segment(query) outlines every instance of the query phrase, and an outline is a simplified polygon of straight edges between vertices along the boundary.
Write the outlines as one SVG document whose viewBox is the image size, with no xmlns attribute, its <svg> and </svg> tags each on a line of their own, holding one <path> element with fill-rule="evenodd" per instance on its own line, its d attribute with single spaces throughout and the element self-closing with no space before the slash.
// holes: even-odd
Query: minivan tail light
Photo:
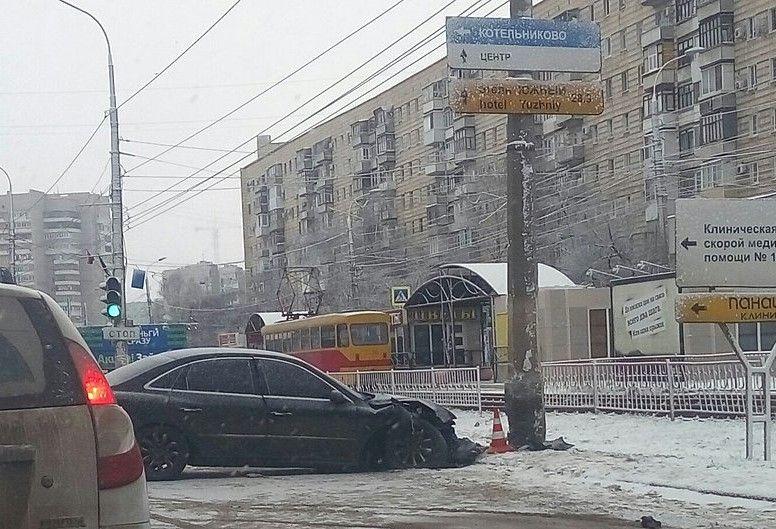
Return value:
<svg viewBox="0 0 776 529">
<path fill-rule="evenodd" d="M 144 466 L 140 450 L 136 441 L 129 451 L 119 454 L 101 457 L 98 460 L 98 481 L 99 489 L 102 490 L 118 488 L 132 483 L 139 479 L 143 474 Z"/>
<path fill-rule="evenodd" d="M 104 374 L 97 363 L 88 351 L 75 341 L 68 340 L 68 348 L 78 374 L 89 404 L 93 406 L 106 405 L 113 405 L 117 403 L 113 392 Z"/>
</svg>

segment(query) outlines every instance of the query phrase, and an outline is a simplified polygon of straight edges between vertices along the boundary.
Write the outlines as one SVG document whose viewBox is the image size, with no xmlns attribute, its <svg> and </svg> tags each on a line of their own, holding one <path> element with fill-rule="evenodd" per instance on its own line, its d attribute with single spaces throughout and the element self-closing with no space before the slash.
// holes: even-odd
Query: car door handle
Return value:
<svg viewBox="0 0 776 529">
<path fill-rule="evenodd" d="M 290 412 L 282 412 L 272 411 L 271 414 L 273 416 L 280 417 L 287 416 L 291 416 L 294 415 Z"/>
<path fill-rule="evenodd" d="M 199 413 L 203 411 L 202 408 L 189 408 L 183 407 L 178 409 L 184 413 Z"/>
</svg>

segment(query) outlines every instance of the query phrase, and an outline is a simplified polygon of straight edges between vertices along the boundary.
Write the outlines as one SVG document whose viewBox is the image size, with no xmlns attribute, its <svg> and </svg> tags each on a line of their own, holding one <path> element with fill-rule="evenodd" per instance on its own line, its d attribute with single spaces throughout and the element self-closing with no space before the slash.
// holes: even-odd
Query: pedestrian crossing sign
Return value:
<svg viewBox="0 0 776 529">
<path fill-rule="evenodd" d="M 406 304 L 409 299 L 410 295 L 410 287 L 391 287 L 391 300 L 392 306 L 397 307 L 402 307 Z"/>
</svg>

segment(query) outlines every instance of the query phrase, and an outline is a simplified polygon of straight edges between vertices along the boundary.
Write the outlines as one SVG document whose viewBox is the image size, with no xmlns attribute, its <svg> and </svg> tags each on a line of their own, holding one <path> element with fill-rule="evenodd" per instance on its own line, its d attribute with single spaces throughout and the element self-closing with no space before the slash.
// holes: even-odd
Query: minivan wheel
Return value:
<svg viewBox="0 0 776 529">
<path fill-rule="evenodd" d="M 439 429 L 428 421 L 415 417 L 410 431 L 396 431 L 389 434 L 386 440 L 385 453 L 388 464 L 393 468 L 441 468 L 449 463 L 449 451 L 447 443 Z"/>
<path fill-rule="evenodd" d="M 171 480 L 179 477 L 189 460 L 189 448 L 188 443 L 182 433 L 175 429 L 164 425 L 158 425 L 143 430 L 137 435 L 147 479 L 151 481 L 158 481 Z"/>
</svg>

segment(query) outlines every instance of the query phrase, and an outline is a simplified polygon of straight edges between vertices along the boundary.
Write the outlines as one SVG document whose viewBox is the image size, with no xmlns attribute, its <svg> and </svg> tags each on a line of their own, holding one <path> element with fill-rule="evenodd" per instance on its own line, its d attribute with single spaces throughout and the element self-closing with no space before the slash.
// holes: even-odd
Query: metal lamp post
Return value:
<svg viewBox="0 0 776 529">
<path fill-rule="evenodd" d="M 682 54 L 667 61 L 657 70 L 653 84 L 650 108 L 651 114 L 652 136 L 652 165 L 655 184 L 655 192 L 661 244 L 666 245 L 666 256 L 668 255 L 667 244 L 666 206 L 667 192 L 665 180 L 664 144 L 660 117 L 658 113 L 658 104 L 657 87 L 663 70 L 669 65 L 679 61 L 686 57 L 691 57 L 706 50 L 702 47 L 696 46 L 688 49 Z"/>
<path fill-rule="evenodd" d="M 153 324 L 152 309 L 152 303 L 150 291 L 150 285 L 149 281 L 150 277 L 149 272 L 152 266 L 165 260 L 167 258 L 166 256 L 158 259 L 153 263 L 147 266 L 145 272 L 145 281 L 144 279 L 147 305 L 147 308 L 149 324 Z"/>
<path fill-rule="evenodd" d="M 13 185 L 10 176 L 4 168 L 0 167 L 0 171 L 5 175 L 8 181 L 9 191 L 8 190 L 9 200 L 9 215 L 10 213 L 9 230 L 10 256 L 9 258 L 11 274 L 14 279 L 16 278 L 16 251 L 15 230 L 16 232 L 13 191 Z"/>
</svg>

